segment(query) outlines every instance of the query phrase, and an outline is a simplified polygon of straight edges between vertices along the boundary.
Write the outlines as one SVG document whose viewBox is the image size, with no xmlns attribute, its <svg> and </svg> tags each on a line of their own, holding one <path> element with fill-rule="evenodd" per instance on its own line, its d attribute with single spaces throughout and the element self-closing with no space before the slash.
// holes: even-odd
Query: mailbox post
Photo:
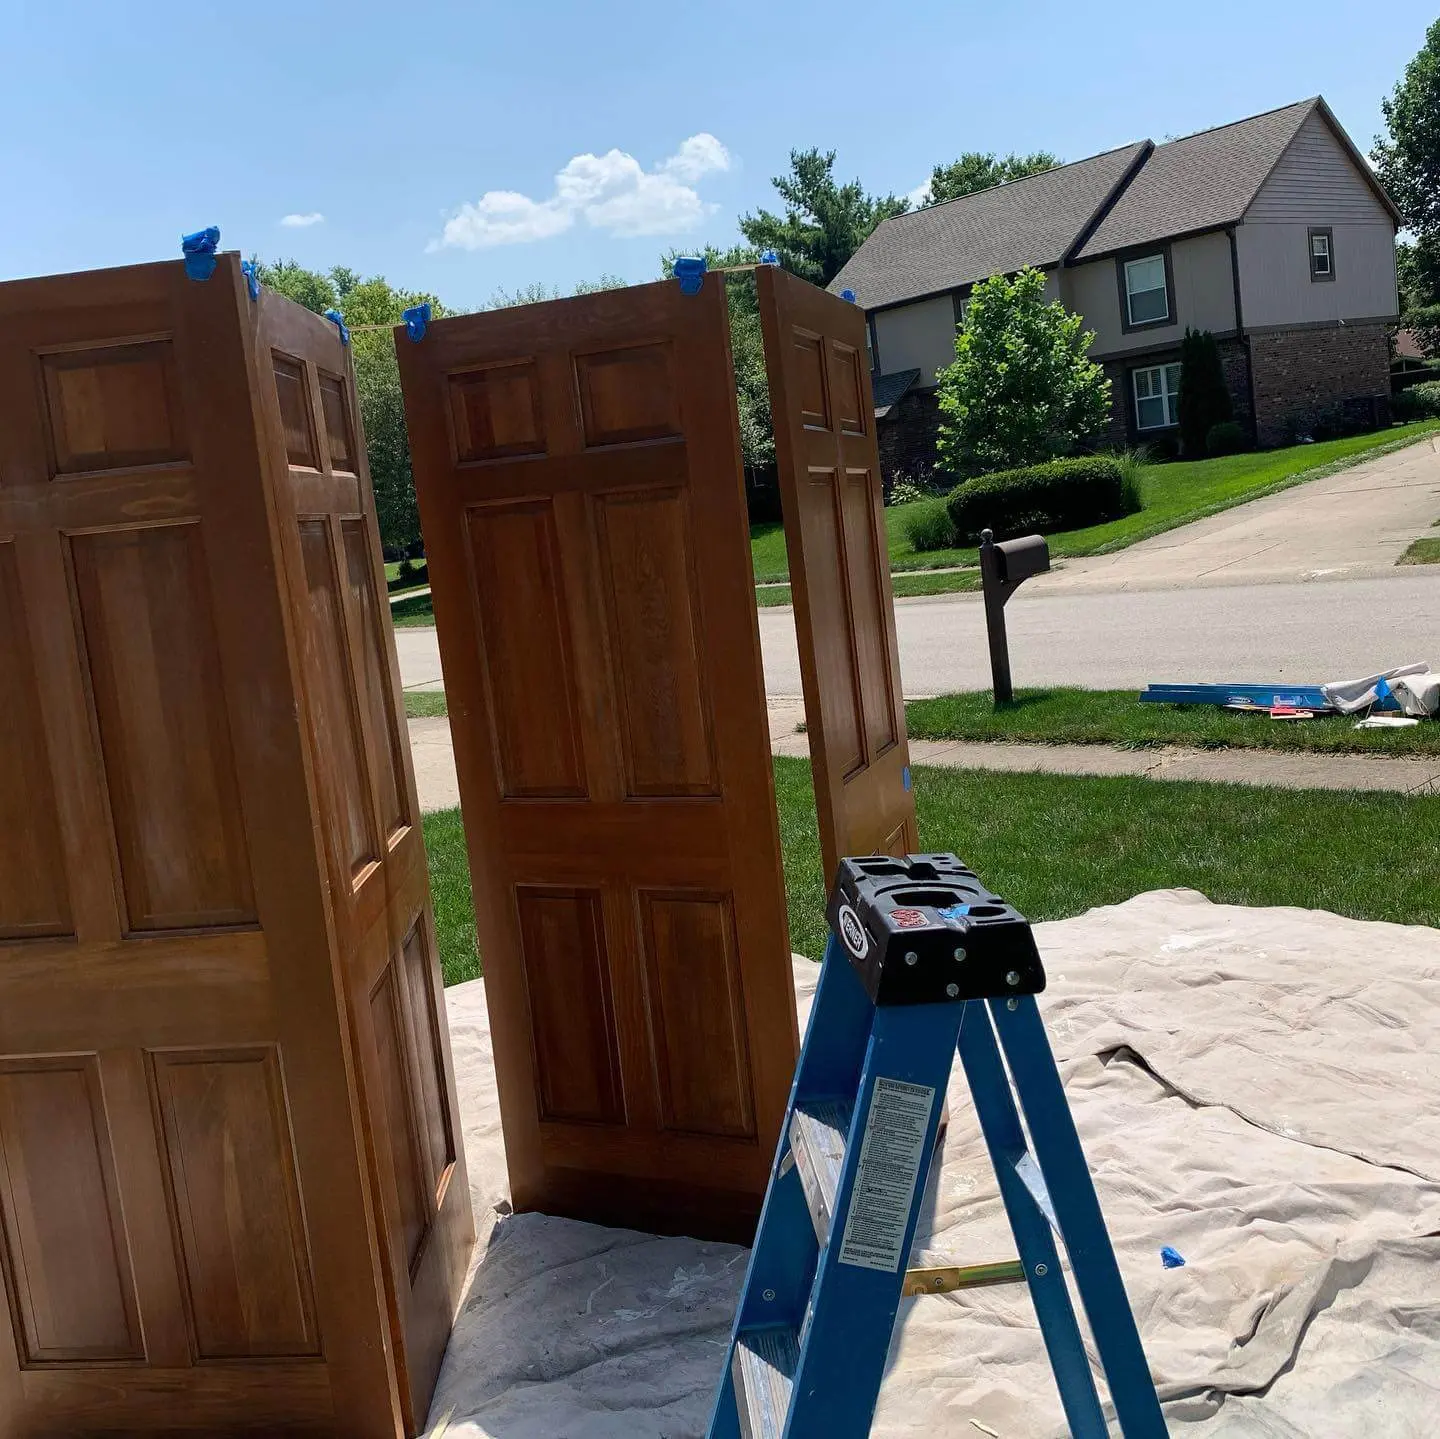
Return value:
<svg viewBox="0 0 1440 1439">
<path fill-rule="evenodd" d="M 996 707 L 1013 700 L 1013 693 L 1004 616 L 1004 607 L 1010 596 L 1027 577 L 1050 570 L 1048 545 L 1043 536 L 1035 535 L 994 543 L 992 530 L 982 530 L 979 554 L 992 673 L 993 700 Z"/>
</svg>

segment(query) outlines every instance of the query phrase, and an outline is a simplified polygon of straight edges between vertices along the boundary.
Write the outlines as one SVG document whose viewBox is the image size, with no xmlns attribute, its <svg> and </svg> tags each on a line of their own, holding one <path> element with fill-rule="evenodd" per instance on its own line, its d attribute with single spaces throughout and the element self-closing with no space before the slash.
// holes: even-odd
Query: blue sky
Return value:
<svg viewBox="0 0 1440 1439">
<path fill-rule="evenodd" d="M 1322 93 L 1363 151 L 1381 125 L 1379 103 L 1420 45 L 1438 0 L 1209 0 L 1203 5 L 1031 3 L 786 3 L 733 7 L 553 0 L 501 4 L 416 0 L 404 5 L 140 0 L 0 0 L 6 64 L 0 98 L 0 279 L 171 257 L 182 231 L 219 223 L 225 247 L 325 268 L 342 263 L 466 307 L 534 280 L 566 287 L 608 271 L 635 282 L 654 277 L 661 250 L 732 241 L 738 212 L 775 201 L 769 182 L 794 147 L 836 148 L 841 178 L 859 175 L 869 189 L 908 192 L 961 150 L 1051 149 L 1070 160 L 1148 135 L 1158 140 Z"/>
</svg>

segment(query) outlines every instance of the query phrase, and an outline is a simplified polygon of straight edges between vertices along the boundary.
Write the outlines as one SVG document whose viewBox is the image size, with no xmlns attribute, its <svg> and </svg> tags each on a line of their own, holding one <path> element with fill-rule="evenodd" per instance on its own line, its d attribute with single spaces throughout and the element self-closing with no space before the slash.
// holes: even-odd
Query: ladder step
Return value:
<svg viewBox="0 0 1440 1439">
<path fill-rule="evenodd" d="M 788 1415 L 795 1372 L 799 1361 L 799 1347 L 795 1333 L 791 1328 L 783 1326 L 744 1331 L 737 1336 L 732 1368 L 742 1439 L 781 1439 Z"/>
<path fill-rule="evenodd" d="M 822 1249 L 828 1241 L 835 1210 L 847 1139 L 853 1114 L 853 1104 L 847 1101 L 823 1100 L 796 1104 L 790 1127 L 790 1143 L 818 1241 Z"/>
</svg>

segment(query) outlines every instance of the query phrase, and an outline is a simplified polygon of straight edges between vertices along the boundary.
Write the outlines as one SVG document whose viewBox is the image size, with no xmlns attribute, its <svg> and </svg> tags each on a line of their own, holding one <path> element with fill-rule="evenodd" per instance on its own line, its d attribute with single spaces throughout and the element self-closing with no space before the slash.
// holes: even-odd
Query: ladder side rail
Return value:
<svg viewBox="0 0 1440 1439">
<path fill-rule="evenodd" d="M 1065 1280 L 1050 1222 L 1016 1167 L 1028 1150 L 1015 1101 L 983 1000 L 967 1002 L 959 1033 L 958 1049 L 1017 1248 L 1065 1414 L 1074 1439 L 1106 1439 L 1108 1430 L 1078 1321 Z"/>
<path fill-rule="evenodd" d="M 869 1433 L 901 1298 L 907 1262 L 933 1153 L 963 1007 L 954 1003 L 880 1007 L 875 1012 L 840 1179 L 838 1202 L 829 1242 L 820 1255 L 810 1322 L 801 1347 L 784 1439 L 864 1439 Z M 876 1161 L 886 1145 L 888 1099 L 871 1127 L 878 1085 L 887 1080 L 930 1090 L 928 1116 L 922 1129 L 915 1125 L 912 1170 L 901 1164 L 882 1173 Z M 869 1243 L 891 1249 L 894 1265 L 872 1253 L 869 1267 L 842 1261 L 850 1236 L 859 1248 L 862 1216 L 890 1221 L 865 1226 Z M 851 1236 L 846 1235 L 857 1200 L 862 1206 Z M 867 1193 L 856 1194 L 863 1165 L 869 1185 Z M 882 1193 L 876 1181 L 892 1180 Z M 867 1165 L 867 1134 L 873 1145 Z"/>
<path fill-rule="evenodd" d="M 1024 996 L 1012 1002 L 992 1000 L 988 1005 L 1029 1131 L 1034 1155 L 1046 1182 L 1124 1439 L 1164 1439 L 1168 1432 L 1114 1251 L 1039 1011 L 1033 996 Z"/>
</svg>

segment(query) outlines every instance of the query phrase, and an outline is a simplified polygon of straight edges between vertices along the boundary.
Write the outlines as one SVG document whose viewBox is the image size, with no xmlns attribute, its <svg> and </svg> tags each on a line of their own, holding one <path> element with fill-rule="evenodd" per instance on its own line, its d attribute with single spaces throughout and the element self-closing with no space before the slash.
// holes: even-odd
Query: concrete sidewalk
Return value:
<svg viewBox="0 0 1440 1439">
<path fill-rule="evenodd" d="M 1395 758 L 1366 755 L 1330 755 L 1243 749 L 1196 750 L 1183 748 L 1125 749 L 1102 745 L 1055 745 L 997 742 L 911 741 L 912 765 L 1006 772 L 1043 772 L 1082 776 L 1129 775 L 1164 781 L 1194 780 L 1278 788 L 1397 792 L 1413 795 L 1440 795 L 1440 756 Z M 421 808 L 424 813 L 460 804 L 448 719 L 415 717 L 408 722 Z M 770 705 L 772 754 L 808 758 L 808 738 L 795 730 L 804 717 L 803 703 L 783 700 Z"/>
</svg>

